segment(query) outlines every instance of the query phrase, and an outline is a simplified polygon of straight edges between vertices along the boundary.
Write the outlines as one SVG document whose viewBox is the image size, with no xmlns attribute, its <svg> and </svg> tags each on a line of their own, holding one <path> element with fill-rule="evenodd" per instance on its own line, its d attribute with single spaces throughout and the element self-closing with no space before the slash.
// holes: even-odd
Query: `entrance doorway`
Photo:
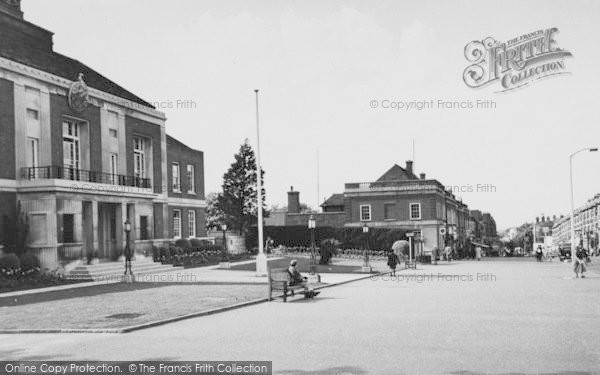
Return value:
<svg viewBox="0 0 600 375">
<path fill-rule="evenodd" d="M 98 227 L 98 245 L 99 247 L 98 252 L 99 257 L 104 259 L 115 258 L 118 256 L 117 241 L 117 211 L 118 205 L 110 203 L 98 203 L 98 212 L 99 216 Z"/>
</svg>

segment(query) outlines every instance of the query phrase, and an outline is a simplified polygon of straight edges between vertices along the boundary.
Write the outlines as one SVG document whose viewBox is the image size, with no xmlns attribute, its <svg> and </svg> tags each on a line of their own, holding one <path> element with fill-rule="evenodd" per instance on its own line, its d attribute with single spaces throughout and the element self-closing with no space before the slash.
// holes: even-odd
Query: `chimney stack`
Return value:
<svg viewBox="0 0 600 375">
<path fill-rule="evenodd" d="M 412 160 L 408 160 L 407 162 L 406 160 L 406 166 L 405 171 L 406 169 L 407 174 L 412 175 L 413 173 L 413 162 Z"/>
<path fill-rule="evenodd" d="M 6 13 L 11 15 L 20 19 L 23 19 L 23 13 L 21 9 L 21 0 L 0 0 L 0 12 Z"/>
<path fill-rule="evenodd" d="M 426 174 L 424 173 L 420 173 L 420 178 L 421 180 L 425 180 L 426 178 Z"/>
<path fill-rule="evenodd" d="M 300 209 L 299 192 L 295 191 L 294 190 L 292 185 L 289 192 L 288 193 L 288 208 L 287 212 L 293 214 L 295 214 L 300 213 Z"/>
</svg>

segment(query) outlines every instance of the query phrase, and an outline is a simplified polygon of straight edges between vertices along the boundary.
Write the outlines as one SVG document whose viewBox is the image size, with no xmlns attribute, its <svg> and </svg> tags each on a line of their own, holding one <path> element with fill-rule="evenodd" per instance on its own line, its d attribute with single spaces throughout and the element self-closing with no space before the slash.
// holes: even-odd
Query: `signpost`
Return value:
<svg viewBox="0 0 600 375">
<path fill-rule="evenodd" d="M 416 270 L 416 262 L 413 267 L 413 264 L 412 256 L 413 254 L 413 237 L 415 236 L 414 232 L 409 232 L 405 234 L 407 235 L 405 236 L 409 238 L 409 268 L 415 268 Z"/>
</svg>

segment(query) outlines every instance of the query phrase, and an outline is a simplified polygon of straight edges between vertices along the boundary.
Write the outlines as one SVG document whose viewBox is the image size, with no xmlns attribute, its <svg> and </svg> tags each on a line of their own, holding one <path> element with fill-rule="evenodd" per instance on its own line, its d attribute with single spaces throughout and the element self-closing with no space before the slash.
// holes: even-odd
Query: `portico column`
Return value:
<svg viewBox="0 0 600 375">
<path fill-rule="evenodd" d="M 92 246 L 94 251 L 97 251 L 99 248 L 99 243 L 98 239 L 99 237 L 98 233 L 99 227 L 99 215 L 98 202 L 94 200 L 91 202 L 91 206 L 92 228 Z"/>
</svg>

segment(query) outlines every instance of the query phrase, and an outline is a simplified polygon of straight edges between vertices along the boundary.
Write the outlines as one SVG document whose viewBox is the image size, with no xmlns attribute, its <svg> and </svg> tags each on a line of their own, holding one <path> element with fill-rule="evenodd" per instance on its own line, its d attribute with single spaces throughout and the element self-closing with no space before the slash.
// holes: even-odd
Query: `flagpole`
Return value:
<svg viewBox="0 0 600 375">
<path fill-rule="evenodd" d="M 259 109 L 258 94 L 259 90 L 255 88 L 256 106 L 256 120 L 257 142 L 256 148 L 257 174 L 257 209 L 258 217 L 257 221 L 258 235 L 258 252 L 256 260 L 256 276 L 267 276 L 267 263 L 266 256 L 264 253 L 263 226 L 263 217 L 262 178 L 260 158 L 260 142 L 259 119 Z"/>
</svg>

